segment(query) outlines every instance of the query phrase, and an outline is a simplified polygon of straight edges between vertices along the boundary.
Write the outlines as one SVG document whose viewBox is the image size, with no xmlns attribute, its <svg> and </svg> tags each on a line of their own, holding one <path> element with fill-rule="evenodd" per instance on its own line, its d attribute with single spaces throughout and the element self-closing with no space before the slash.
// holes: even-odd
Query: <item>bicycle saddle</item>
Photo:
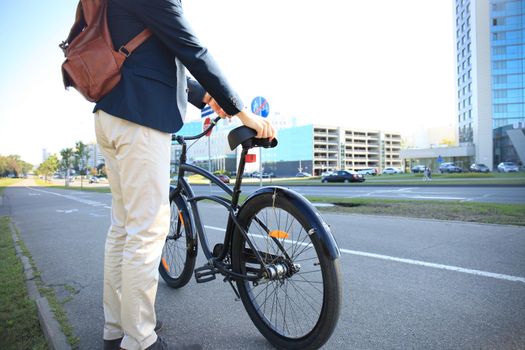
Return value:
<svg viewBox="0 0 525 350">
<path fill-rule="evenodd" d="M 278 143 L 275 138 L 271 141 L 267 138 L 263 139 L 255 138 L 256 134 L 256 131 L 250 128 L 243 125 L 236 128 L 230 131 L 228 135 L 228 140 L 231 150 L 233 150 L 242 144 L 243 148 L 249 148 L 258 147 L 271 148 L 275 147 Z"/>
</svg>

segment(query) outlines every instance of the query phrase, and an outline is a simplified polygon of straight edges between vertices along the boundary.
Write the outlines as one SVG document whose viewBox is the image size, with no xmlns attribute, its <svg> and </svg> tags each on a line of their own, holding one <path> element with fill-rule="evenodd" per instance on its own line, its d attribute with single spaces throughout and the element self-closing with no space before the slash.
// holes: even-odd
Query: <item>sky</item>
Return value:
<svg viewBox="0 0 525 350">
<path fill-rule="evenodd" d="M 429 127 L 453 125 L 455 118 L 455 70 L 453 1 L 443 0 L 327 0 L 323 1 L 303 0 L 183 0 L 185 14 L 200 40 L 211 52 L 234 88 L 248 107 L 255 96 L 263 96 L 268 100 L 271 112 L 279 112 L 281 116 L 296 117 L 300 123 L 314 123 L 399 132 L 403 135 L 412 135 Z M 64 58 L 58 45 L 67 35 L 74 19 L 77 0 L 2 0 L 0 4 L 0 149 L 0 155 L 19 154 L 25 160 L 35 164 L 42 162 L 42 148 L 57 154 L 62 148 L 73 147 L 76 141 L 95 142 L 92 109 L 94 105 L 86 101 L 74 90 L 64 90 L 61 79 L 60 66 Z M 199 118 L 198 110 L 189 107 L 188 120 Z"/>
</svg>

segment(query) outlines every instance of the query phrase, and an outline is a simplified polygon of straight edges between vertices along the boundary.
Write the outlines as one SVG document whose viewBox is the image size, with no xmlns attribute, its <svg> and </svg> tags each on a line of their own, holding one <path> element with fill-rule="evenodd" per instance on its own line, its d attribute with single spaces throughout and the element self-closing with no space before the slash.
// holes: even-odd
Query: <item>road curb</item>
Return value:
<svg viewBox="0 0 525 350">
<path fill-rule="evenodd" d="M 34 279 L 35 273 L 28 257 L 24 255 L 19 243 L 19 238 L 13 223 L 9 224 L 13 240 L 15 246 L 16 254 L 23 265 L 26 282 L 26 287 L 28 291 L 28 295 L 30 299 L 35 301 L 37 307 L 38 317 L 41 327 L 49 347 L 54 350 L 72 350 L 59 324 L 55 318 L 47 299 L 41 295 Z"/>
</svg>

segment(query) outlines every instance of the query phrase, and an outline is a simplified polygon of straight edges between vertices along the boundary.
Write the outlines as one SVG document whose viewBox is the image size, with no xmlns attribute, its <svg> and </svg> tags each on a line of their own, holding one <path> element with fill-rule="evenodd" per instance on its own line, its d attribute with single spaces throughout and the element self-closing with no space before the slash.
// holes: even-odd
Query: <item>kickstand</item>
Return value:
<svg viewBox="0 0 525 350">
<path fill-rule="evenodd" d="M 240 295 L 237 289 L 232 282 L 232 281 L 229 277 L 225 277 L 223 281 L 225 282 L 228 281 L 233 290 L 237 297 L 236 299 L 235 297 L 235 301 L 239 301 L 240 299 Z"/>
</svg>

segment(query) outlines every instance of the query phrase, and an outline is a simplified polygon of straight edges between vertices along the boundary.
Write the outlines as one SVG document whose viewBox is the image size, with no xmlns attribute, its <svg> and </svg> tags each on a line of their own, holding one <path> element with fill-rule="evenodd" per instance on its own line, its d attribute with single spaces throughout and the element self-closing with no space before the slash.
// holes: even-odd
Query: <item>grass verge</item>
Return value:
<svg viewBox="0 0 525 350">
<path fill-rule="evenodd" d="M 320 207 L 319 210 L 326 212 L 348 213 L 382 215 L 445 220 L 451 220 L 495 224 L 505 224 L 525 226 L 525 205 L 519 204 L 482 203 L 472 202 L 440 201 L 398 200 L 351 198 L 321 197 L 306 196 L 310 201 L 320 203 L 330 203 L 335 205 L 332 207 Z"/>
<path fill-rule="evenodd" d="M 0 195 L 3 191 L 3 188 L 14 184 L 20 181 L 21 181 L 21 179 L 9 178 L 0 178 Z"/>
<path fill-rule="evenodd" d="M 49 187 L 47 188 L 65 189 L 83 191 L 93 192 L 104 193 L 110 193 L 109 185 L 108 187 L 87 187 L 85 186 L 81 188 L 80 186 L 71 186 L 67 187 L 63 185 L 56 185 L 51 183 L 47 183 L 43 180 L 39 179 L 35 179 L 35 182 L 38 186 Z"/>
<path fill-rule="evenodd" d="M 25 276 L 22 264 L 16 254 L 9 224 L 10 221 L 8 217 L 0 217 L 0 266 L 0 349 L 48 349 L 48 347 L 40 326 L 37 314 L 37 310 L 35 302 L 28 297 L 25 281 Z"/>
<path fill-rule="evenodd" d="M 71 298 L 66 298 L 60 301 L 57 297 L 54 289 L 45 285 L 41 278 L 41 275 L 33 259 L 31 254 L 27 248 L 18 231 L 15 233 L 18 235 L 19 239 L 18 243 L 23 253 L 29 260 L 34 272 L 34 280 L 41 295 L 46 298 L 55 317 L 67 339 L 68 342 L 71 346 L 74 349 L 78 348 L 79 338 L 74 335 L 73 329 L 68 320 L 67 315 L 63 307 L 65 303 L 71 300 Z M 65 286 L 65 289 L 69 290 L 72 286 Z"/>
</svg>

